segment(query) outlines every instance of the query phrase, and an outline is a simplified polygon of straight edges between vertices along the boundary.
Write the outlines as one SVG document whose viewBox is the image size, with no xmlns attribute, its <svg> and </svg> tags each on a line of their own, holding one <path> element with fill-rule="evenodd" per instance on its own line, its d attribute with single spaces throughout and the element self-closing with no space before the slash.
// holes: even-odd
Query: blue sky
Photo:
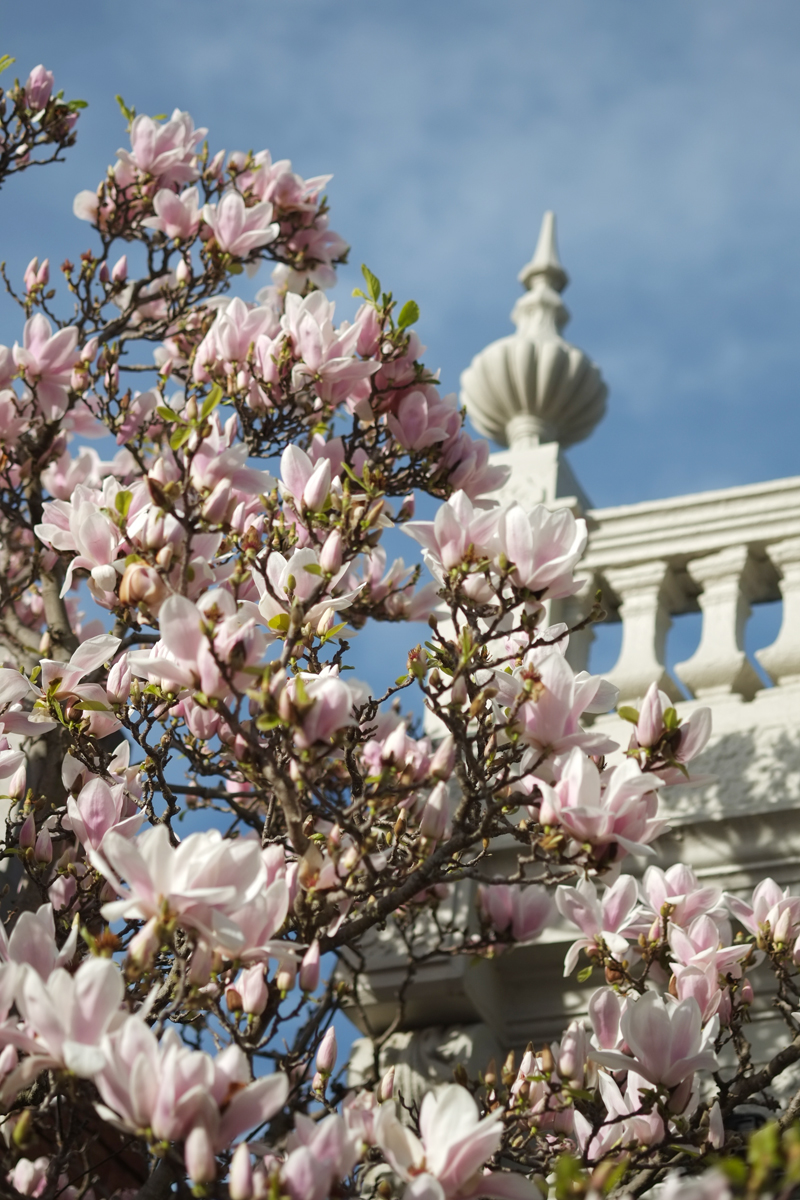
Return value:
<svg viewBox="0 0 800 1200">
<path fill-rule="evenodd" d="M 607 505 L 799 473 L 800 163 L 800 7 L 784 0 L 670 0 L 558 0 L 408 0 L 402 6 L 368 0 L 157 0 L 24 3 L 0 0 L 1 49 L 17 56 L 20 73 L 42 60 L 68 94 L 90 101 L 70 163 L 6 186 L 0 196 L 1 254 L 18 277 L 31 254 L 75 258 L 89 242 L 88 228 L 71 218 L 72 195 L 95 184 L 125 137 L 113 93 L 151 113 L 186 107 L 209 130 L 213 148 L 268 148 L 304 174 L 329 173 L 333 224 L 352 245 L 352 265 L 333 294 L 346 314 L 359 264 L 365 260 L 398 297 L 418 300 L 428 365 L 440 366 L 446 390 L 456 389 L 460 372 L 487 342 L 508 332 L 518 270 L 530 255 L 544 208 L 557 210 L 562 257 L 573 281 L 565 297 L 574 315 L 566 334 L 596 358 L 610 386 L 609 414 L 590 440 L 569 454 L 594 504 Z M 6 305 L 0 342 L 14 341 L 20 329 Z"/>
</svg>

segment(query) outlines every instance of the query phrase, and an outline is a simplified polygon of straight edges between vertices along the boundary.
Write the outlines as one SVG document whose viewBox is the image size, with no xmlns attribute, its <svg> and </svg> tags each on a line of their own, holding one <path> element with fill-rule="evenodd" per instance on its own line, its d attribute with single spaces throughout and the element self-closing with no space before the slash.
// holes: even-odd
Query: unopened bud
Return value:
<svg viewBox="0 0 800 1200">
<path fill-rule="evenodd" d="M 208 1130 L 201 1123 L 191 1128 L 184 1145 L 184 1158 L 187 1172 L 193 1184 L 200 1185 L 211 1183 L 216 1177 L 216 1160 L 212 1143 Z"/>
<path fill-rule="evenodd" d="M 321 569 L 326 573 L 335 574 L 341 567 L 343 559 L 343 544 L 341 532 L 335 528 L 328 536 L 320 552 L 319 561 Z"/>
<path fill-rule="evenodd" d="M 22 850 L 33 849 L 36 841 L 36 831 L 34 814 L 30 812 L 21 826 L 19 834 L 19 845 Z"/>
<path fill-rule="evenodd" d="M 448 734 L 440 742 L 431 760 L 430 771 L 432 777 L 438 780 L 446 780 L 450 778 L 455 765 L 455 745 L 452 735 Z"/>
<path fill-rule="evenodd" d="M 235 985 L 231 984 L 225 988 L 225 1002 L 228 1008 L 234 1015 L 243 1012 L 243 999 L 238 989 Z"/>
<path fill-rule="evenodd" d="M 336 1036 L 334 1028 L 331 1024 L 326 1032 L 317 1052 L 316 1063 L 317 1070 L 324 1076 L 330 1075 L 334 1068 L 336 1063 L 338 1050 Z"/>
<path fill-rule="evenodd" d="M 122 283 L 126 280 L 128 271 L 127 257 L 124 253 L 118 260 L 112 269 L 111 274 L 111 279 L 116 283 Z"/>
<path fill-rule="evenodd" d="M 295 985 L 297 974 L 297 966 L 293 959 L 288 958 L 280 962 L 275 981 L 278 990 L 283 993 L 287 993 L 293 989 Z"/>
<path fill-rule="evenodd" d="M 269 993 L 265 978 L 265 969 L 263 964 L 259 963 L 242 972 L 237 982 L 241 998 L 241 1004 L 244 1012 L 251 1015 L 261 1015 L 267 1007 Z"/>
<path fill-rule="evenodd" d="M 36 839 L 34 850 L 34 857 L 37 862 L 41 864 L 49 864 L 52 860 L 53 856 L 52 839 L 49 830 L 44 826 L 40 831 Z"/>
<path fill-rule="evenodd" d="M 151 918 L 133 938 L 130 943 L 128 949 L 129 956 L 138 967 L 145 968 L 152 964 L 159 949 L 161 940 L 155 918 Z"/>
<path fill-rule="evenodd" d="M 380 1082 L 378 1089 L 378 1098 L 379 1102 L 383 1102 L 392 1098 L 394 1090 L 395 1074 L 395 1067 L 393 1064 L 387 1071 Z"/>
<path fill-rule="evenodd" d="M 302 961 L 299 974 L 299 982 L 301 989 L 305 992 L 314 992 L 319 984 L 320 972 L 320 949 L 319 942 L 315 939 L 305 954 Z"/>
<path fill-rule="evenodd" d="M 252 1200 L 254 1194 L 253 1187 L 253 1175 L 249 1145 L 245 1142 L 241 1142 L 235 1151 L 231 1161 L 228 1188 L 230 1200 Z"/>
</svg>

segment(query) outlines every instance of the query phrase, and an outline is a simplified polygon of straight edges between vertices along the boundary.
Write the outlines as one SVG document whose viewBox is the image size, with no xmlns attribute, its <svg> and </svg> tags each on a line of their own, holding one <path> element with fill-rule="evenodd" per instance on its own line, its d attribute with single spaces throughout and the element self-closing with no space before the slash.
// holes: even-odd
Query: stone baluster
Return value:
<svg viewBox="0 0 800 1200">
<path fill-rule="evenodd" d="M 597 585 L 592 577 L 588 577 L 584 582 L 579 592 L 572 596 L 551 602 L 548 618 L 551 623 L 564 621 L 571 629 L 581 622 L 591 611 Z M 583 671 L 588 669 L 590 649 L 595 638 L 594 627 L 589 625 L 583 629 L 570 634 L 566 658 L 575 671 Z"/>
<path fill-rule="evenodd" d="M 756 652 L 756 657 L 776 685 L 800 683 L 800 538 L 791 538 L 767 547 L 769 558 L 780 574 L 780 586 L 783 602 L 782 624 L 776 641 L 771 645 Z"/>
<path fill-rule="evenodd" d="M 608 677 L 620 690 L 620 701 L 631 701 L 643 697 L 652 682 L 657 682 L 659 688 L 676 701 L 683 698 L 680 689 L 665 667 L 666 636 L 671 623 L 670 611 L 680 603 L 680 593 L 668 563 L 660 559 L 629 566 L 608 569 L 603 573 L 610 587 L 619 599 L 619 610 L 622 622 L 622 643 L 620 655 Z"/>
<path fill-rule="evenodd" d="M 744 629 L 750 613 L 750 599 L 754 591 L 756 569 L 746 546 L 734 546 L 688 563 L 690 577 L 702 588 L 699 598 L 703 619 L 700 644 L 692 657 L 675 667 L 676 673 L 697 698 L 716 697 L 737 693 L 749 701 L 763 684 L 744 651 Z"/>
</svg>

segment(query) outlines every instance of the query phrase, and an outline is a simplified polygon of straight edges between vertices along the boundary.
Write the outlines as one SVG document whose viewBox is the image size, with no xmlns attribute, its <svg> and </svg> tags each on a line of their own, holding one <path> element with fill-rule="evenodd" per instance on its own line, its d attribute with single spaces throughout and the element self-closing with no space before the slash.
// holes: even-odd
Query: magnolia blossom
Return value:
<svg viewBox="0 0 800 1200">
<path fill-rule="evenodd" d="M 67 802 L 67 811 L 72 830 L 86 849 L 99 850 L 106 834 L 111 830 L 124 837 L 133 837 L 140 827 L 145 815 L 128 795 L 124 784 L 118 783 L 112 787 L 101 778 L 95 777 L 84 786 L 76 797 L 70 796 Z"/>
<path fill-rule="evenodd" d="M 35 913 L 27 910 L 20 913 L 10 935 L 6 934 L 4 927 L 0 924 L 0 961 L 30 967 L 46 982 L 56 968 L 67 967 L 72 961 L 77 950 L 78 922 L 74 921 L 71 931 L 62 948 L 57 945 L 53 907 L 48 903 L 41 906 Z"/>
<path fill-rule="evenodd" d="M 281 321 L 281 326 L 289 338 L 298 360 L 293 370 L 293 379 L 299 387 L 310 382 L 320 399 L 335 405 L 354 394 L 365 396 L 369 393 L 364 387 L 368 379 L 378 371 L 379 363 L 360 360 L 354 356 L 359 330 L 358 325 L 349 326 L 346 322 L 337 330 L 333 324 L 335 305 L 320 291 L 314 291 L 304 298 L 291 294 L 286 295 L 285 313 Z"/>
<path fill-rule="evenodd" d="M 642 703 L 631 741 L 631 752 L 641 748 L 644 752 L 642 756 L 646 761 L 650 749 L 662 741 L 665 734 L 670 734 L 669 756 L 675 764 L 687 764 L 705 748 L 711 733 L 711 709 L 707 707 L 697 708 L 689 717 L 668 730 L 665 721 L 664 714 L 671 709 L 674 715 L 674 705 L 670 698 L 653 683 L 648 690 Z M 679 766 L 661 766 L 656 769 L 666 783 L 675 784 L 686 782 L 686 776 Z M 693 783 L 705 782 L 705 777 L 693 777 Z"/>
<path fill-rule="evenodd" d="M 578 844 L 587 843 L 594 847 L 617 846 L 630 853 L 647 853 L 649 845 L 665 827 L 666 822 L 656 817 L 658 803 L 655 790 L 662 782 L 640 772 L 636 763 L 629 760 L 607 772 L 604 779 L 593 763 L 574 748 L 561 766 L 559 779 L 551 786 L 540 782 L 542 800 L 538 816 L 543 825 L 561 826 Z M 553 658 L 547 662 L 564 661 Z"/>
<path fill-rule="evenodd" d="M 649 1086 L 647 1081 L 631 1070 L 628 1074 L 624 1093 L 611 1076 L 601 1072 L 598 1078 L 600 1095 L 607 1112 L 606 1122 L 593 1134 L 593 1125 L 580 1111 L 576 1111 L 574 1117 L 574 1127 L 579 1146 L 590 1162 L 600 1160 L 616 1148 L 646 1146 L 661 1142 L 665 1135 L 664 1123 L 657 1111 L 642 1113 L 643 1099 L 641 1092 Z"/>
<path fill-rule="evenodd" d="M 761 939 L 767 937 L 774 943 L 792 941 L 800 922 L 800 898 L 790 895 L 789 887 L 782 889 L 770 877 L 759 883 L 754 890 L 751 904 L 728 893 L 725 898 L 731 912 L 750 933 Z"/>
<path fill-rule="evenodd" d="M 562 598 L 573 594 L 579 590 L 584 581 L 574 579 L 574 570 L 584 551 L 588 535 L 585 520 L 576 520 L 571 511 L 565 507 L 552 512 L 542 505 L 536 505 L 529 513 L 517 504 L 513 504 L 505 511 L 499 531 L 499 540 L 503 553 L 514 565 L 512 579 L 519 586 L 552 599 Z"/>
<path fill-rule="evenodd" d="M 585 936 L 572 944 L 565 958 L 564 975 L 568 976 L 575 967 L 580 952 L 607 949 L 620 961 L 628 954 L 629 946 L 626 934 L 629 935 L 637 899 L 637 886 L 634 877 L 622 875 L 598 897 L 593 882 L 582 878 L 574 887 L 560 886 L 556 889 L 555 902 L 559 912 L 582 931 Z"/>
<path fill-rule="evenodd" d="M 481 912 L 496 931 L 502 933 L 509 929 L 515 942 L 523 943 L 534 940 L 544 930 L 553 914 L 553 899 L 548 889 L 537 885 L 496 885 L 480 885 L 478 891 L 478 901 Z"/>
<path fill-rule="evenodd" d="M 334 1181 L 345 1180 L 361 1156 L 361 1139 L 357 1130 L 352 1130 L 340 1114 L 332 1113 L 317 1123 L 299 1112 L 295 1118 L 294 1130 L 287 1139 L 288 1154 L 281 1167 L 280 1174 L 281 1183 L 293 1200 L 327 1200 Z"/>
<path fill-rule="evenodd" d="M 169 238 L 188 240 L 196 233 L 200 223 L 199 194 L 197 187 L 186 188 L 179 196 L 167 188 L 160 189 L 154 197 L 153 204 L 156 215 L 141 221 L 144 226 L 163 233 Z"/>
<path fill-rule="evenodd" d="M 176 848 L 171 847 L 168 828 L 158 824 L 131 840 L 112 829 L 105 834 L 101 851 L 88 851 L 91 862 L 105 877 L 121 898 L 103 906 L 103 915 L 109 922 L 129 917 L 152 922 L 153 927 L 176 922 L 185 928 L 195 930 L 211 944 L 234 954 L 245 948 L 245 935 L 231 914 L 255 901 L 265 886 L 265 870 L 257 842 L 247 838 L 225 840 L 216 829 L 190 835 Z"/>
<path fill-rule="evenodd" d="M 268 202 L 260 202 L 247 209 L 244 199 L 237 191 L 232 190 L 225 193 L 218 204 L 205 204 L 202 211 L 202 219 L 209 226 L 220 249 L 238 257 L 246 257 L 253 251 L 274 241 L 279 231 L 278 225 L 273 223 L 273 205 Z"/>
<path fill-rule="evenodd" d="M 131 151 L 123 149 L 117 151 L 119 161 L 115 172 L 118 183 L 126 187 L 139 173 L 152 177 L 163 189 L 192 182 L 198 177 L 196 150 L 208 131 L 204 128 L 195 129 L 190 115 L 176 108 L 168 121 L 161 123 L 143 114 L 135 118 L 130 129 Z"/>
<path fill-rule="evenodd" d="M 470 1200 L 481 1198 L 505 1200 L 534 1200 L 539 1195 L 535 1186 L 521 1175 L 482 1171 L 484 1164 L 499 1149 L 503 1130 L 501 1113 L 495 1112 L 481 1119 L 475 1102 L 465 1088 L 453 1084 L 442 1087 L 437 1093 L 428 1092 L 422 1101 L 419 1120 L 420 1138 L 398 1120 L 393 1100 L 381 1105 L 375 1128 L 376 1141 L 393 1170 L 407 1185 L 404 1195 L 409 1200 L 449 1200 L 454 1197 Z"/>
<path fill-rule="evenodd" d="M 46 980 L 34 969 L 22 974 L 15 1000 L 25 1022 L 25 1034 L 21 1045 L 30 1053 L 0 1086 L 0 1102 L 6 1104 L 44 1069 L 53 1067 L 66 1069 L 84 1078 L 93 1078 L 105 1063 L 105 1055 L 99 1044 L 104 1034 L 116 1028 L 124 1018 L 123 1002 L 124 986 L 119 966 L 109 959 L 91 958 L 82 963 L 73 976 L 59 966 L 51 971 Z M 9 1035 L 0 1030 L 0 1040 Z"/>
<path fill-rule="evenodd" d="M 715 1071 L 720 1066 L 712 1049 L 717 1025 L 713 1020 L 703 1030 L 700 1008 L 693 998 L 673 1002 L 649 991 L 634 1001 L 628 1003 L 620 1019 L 620 1034 L 628 1053 L 613 1049 L 594 1049 L 589 1054 L 594 1060 L 613 1070 L 631 1070 L 651 1084 L 673 1089 L 688 1080 L 699 1070 Z"/>
<path fill-rule="evenodd" d="M 23 345 L 15 344 L 13 350 L 14 362 L 21 371 L 24 379 L 35 391 L 37 408 L 46 420 L 56 420 L 66 412 L 72 369 L 79 358 L 76 349 L 79 331 L 73 327 L 66 327 L 53 334 L 51 324 L 43 314 L 37 313 L 26 322 L 23 335 Z"/>
<path fill-rule="evenodd" d="M 104 1065 L 95 1078 L 103 1103 L 98 1109 L 105 1120 L 132 1133 L 150 1132 L 155 1140 L 183 1140 L 194 1130 L 202 1130 L 211 1154 L 228 1147 L 236 1137 L 268 1120 L 283 1107 L 288 1091 L 288 1078 L 279 1072 L 251 1082 L 246 1055 L 234 1044 L 215 1057 L 185 1047 L 174 1029 L 168 1029 L 159 1040 L 141 1019 L 133 1015 L 102 1041 Z"/>
</svg>

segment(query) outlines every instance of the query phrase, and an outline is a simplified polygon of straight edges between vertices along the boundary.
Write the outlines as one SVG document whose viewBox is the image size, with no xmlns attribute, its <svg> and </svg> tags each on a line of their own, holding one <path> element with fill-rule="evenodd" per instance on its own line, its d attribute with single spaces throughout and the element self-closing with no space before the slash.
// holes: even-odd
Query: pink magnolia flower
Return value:
<svg viewBox="0 0 800 1200">
<path fill-rule="evenodd" d="M 126 794 L 124 785 L 119 783 L 111 787 L 101 778 L 95 777 L 82 788 L 77 797 L 69 796 L 67 803 L 67 811 L 72 830 L 86 849 L 99 850 L 108 831 L 113 829 L 121 836 L 129 838 L 134 836 L 144 820 L 144 814 Z"/>
<path fill-rule="evenodd" d="M 703 1030 L 700 1008 L 694 998 L 673 1002 L 648 991 L 626 1007 L 620 1022 L 620 1034 L 630 1053 L 609 1049 L 593 1049 L 589 1057 L 613 1070 L 632 1070 L 653 1085 L 661 1084 L 670 1089 L 677 1087 L 699 1070 L 715 1071 L 719 1065 L 712 1048 L 717 1026 L 712 1020 Z"/>
<path fill-rule="evenodd" d="M 453 1196 L 469 1200 L 477 1197 L 502 1200 L 534 1200 L 538 1194 L 535 1185 L 521 1175 L 497 1172 L 482 1172 L 483 1165 L 500 1147 L 503 1131 L 501 1114 L 496 1111 L 480 1120 L 478 1107 L 468 1091 L 455 1083 L 426 1094 L 422 1103 L 419 1120 L 420 1138 L 398 1120 L 393 1100 L 381 1105 L 375 1128 L 376 1141 L 390 1166 L 407 1185 L 405 1193 L 406 1200 L 449 1200 Z"/>
<path fill-rule="evenodd" d="M 357 325 L 350 326 L 345 322 L 337 331 L 332 324 L 335 306 L 322 291 L 316 291 L 303 298 L 287 293 L 281 326 L 290 339 L 298 361 L 293 369 L 293 381 L 298 388 L 311 381 L 320 399 L 331 404 L 339 404 L 356 392 L 379 368 L 379 364 L 354 357 L 359 331 Z"/>
<path fill-rule="evenodd" d="M 654 746 L 667 731 L 664 721 L 664 711 L 675 707 L 670 698 L 653 683 L 648 690 L 639 711 L 639 718 L 632 734 L 631 749 L 642 748 L 646 750 Z M 672 752 L 675 761 L 686 765 L 705 748 L 711 733 L 711 708 L 702 707 L 695 710 L 690 717 L 677 725 L 677 736 Z M 673 784 L 686 782 L 686 777 L 678 768 L 662 767 L 658 772 L 667 783 Z M 702 782 L 701 778 L 694 782 Z"/>
<path fill-rule="evenodd" d="M 55 923 L 52 905 L 48 903 L 43 905 L 35 912 L 25 910 L 19 914 L 10 936 L 6 934 L 5 930 L 0 924 L 0 961 L 32 968 L 45 982 L 55 968 L 66 967 L 71 963 L 77 949 L 78 925 L 76 920 L 63 947 L 59 949 L 56 939 Z"/>
<path fill-rule="evenodd" d="M 153 201 L 153 206 L 156 216 L 143 219 L 142 225 L 165 234 L 169 238 L 175 238 L 189 241 L 196 233 L 200 223 L 199 194 L 197 187 L 189 187 L 179 195 L 167 188 L 162 188 L 156 194 Z"/>
<path fill-rule="evenodd" d="M 555 902 L 559 912 L 582 931 L 585 936 L 572 944 L 565 958 L 564 975 L 568 976 L 575 967 L 580 951 L 605 947 L 620 961 L 629 951 L 628 938 L 637 900 L 637 882 L 632 876 L 622 875 L 598 897 L 594 884 L 590 880 L 582 879 L 574 886 L 559 886 L 556 890 Z"/>
<path fill-rule="evenodd" d="M 389 429 L 403 448 L 410 450 L 420 450 L 444 441 L 454 424 L 456 429 L 460 429 L 460 419 L 457 409 L 436 402 L 439 398 L 433 399 L 418 389 L 409 393 L 403 397 L 395 413 L 388 413 L 386 418 Z"/>
<path fill-rule="evenodd" d="M 631 1071 L 628 1075 L 624 1096 L 619 1086 L 610 1075 L 600 1072 L 598 1079 L 600 1094 L 607 1113 L 607 1119 L 593 1136 L 593 1124 L 579 1111 L 575 1112 L 574 1127 L 579 1145 L 589 1162 L 599 1161 L 616 1148 L 657 1144 L 662 1141 L 665 1135 L 664 1123 L 658 1112 L 642 1113 L 643 1099 L 641 1092 L 649 1082 Z"/>
<path fill-rule="evenodd" d="M 35 531 L 42 541 L 60 551 L 72 551 L 75 556 L 70 559 L 61 593 L 63 597 L 72 588 L 74 571 L 81 568 L 89 571 L 96 588 L 102 592 L 113 592 L 119 577 L 114 565 L 123 539 L 117 526 L 100 508 L 113 508 L 115 495 L 121 490 L 119 482 L 109 478 L 104 484 L 102 494 L 95 489 L 77 485 L 70 500 L 58 500 L 46 503 L 43 507 L 44 521 L 35 527 Z"/>
<path fill-rule="evenodd" d="M 256 901 L 265 884 L 265 869 L 257 841 L 248 838 L 224 839 L 217 829 L 189 835 L 176 849 L 171 846 L 167 827 L 158 824 L 131 841 L 112 829 L 105 834 L 101 851 L 88 850 L 90 861 L 105 877 L 121 898 L 103 906 L 103 915 L 109 922 L 130 917 L 159 924 L 175 923 L 198 932 L 214 946 L 236 955 L 244 948 L 245 936 L 231 914 Z"/>
<path fill-rule="evenodd" d="M 361 1156 L 361 1139 L 357 1131 L 353 1131 L 339 1114 L 331 1113 L 318 1123 L 300 1112 L 295 1117 L 294 1131 L 287 1138 L 288 1155 L 281 1168 L 280 1179 L 293 1200 L 327 1200 L 334 1181 L 342 1181 L 349 1175 Z"/>
<path fill-rule="evenodd" d="M 348 609 L 359 591 L 359 587 L 337 595 L 332 595 L 347 571 L 342 566 L 321 589 L 321 566 L 318 553 L 308 546 L 294 551 L 288 560 L 276 550 L 267 556 L 265 573 L 254 570 L 253 579 L 260 597 L 258 611 L 272 630 L 288 629 L 288 619 L 292 606 L 298 602 L 304 606 L 304 622 L 315 628 L 333 612 Z M 313 595 L 315 603 L 307 604 Z"/>
<path fill-rule="evenodd" d="M 464 491 L 457 491 L 438 510 L 434 521 L 407 522 L 402 529 L 424 547 L 423 557 L 435 577 L 442 583 L 446 573 L 456 566 L 476 564 L 493 556 L 497 549 L 498 529 L 503 516 L 500 508 L 476 509 Z M 467 575 L 461 586 L 466 594 L 476 601 L 490 601 L 495 595 L 482 574 Z"/>
<path fill-rule="evenodd" d="M 198 604 L 180 595 L 169 596 L 159 608 L 159 622 L 161 637 L 161 653 L 157 646 L 152 654 L 138 650 L 128 655 L 133 673 L 147 678 L 156 677 L 170 690 L 196 687 L 209 696 L 227 698 L 233 686 L 246 686 L 249 680 L 243 669 L 259 660 L 264 648 L 264 638 L 252 619 L 247 618 L 230 593 L 219 587 L 205 593 Z M 236 664 L 225 674 L 220 665 L 234 660 Z M 206 631 L 216 617 L 217 623 L 210 638 Z"/>
<path fill-rule="evenodd" d="M 101 1116 L 116 1126 L 138 1134 L 150 1131 L 155 1140 L 184 1140 L 195 1129 L 203 1129 L 212 1154 L 228 1148 L 233 1140 L 269 1119 L 282 1108 L 288 1093 L 288 1078 L 280 1072 L 251 1081 L 246 1055 L 234 1044 L 213 1058 L 204 1052 L 189 1050 L 172 1027 L 159 1040 L 140 1018 L 132 1015 L 103 1041 L 105 1065 L 94 1079 L 104 1103 L 98 1107 Z"/>
<path fill-rule="evenodd" d="M 51 325 L 43 314 L 38 313 L 26 321 L 23 337 L 23 345 L 15 344 L 13 350 L 14 363 L 21 369 L 26 383 L 35 390 L 37 407 L 46 420 L 54 420 L 63 416 L 67 406 L 72 369 L 79 357 L 77 353 L 78 330 L 72 327 L 66 327 L 53 334 Z"/>
<path fill-rule="evenodd" d="M 80 683 L 85 676 L 113 657 L 121 640 L 110 635 L 100 634 L 88 639 L 79 646 L 67 663 L 55 660 L 41 659 L 39 683 L 35 685 L 17 672 L 6 668 L 0 669 L 0 704 L 34 697 L 34 707 L 30 714 L 21 711 L 7 710 L 0 720 L 7 731 L 27 735 L 43 733 L 57 724 L 49 716 L 49 699 L 55 699 L 73 716 L 81 715 L 87 722 L 89 731 L 101 737 L 114 732 L 121 726 L 101 685 Z M 90 707 L 82 708 L 85 700 Z"/>
<path fill-rule="evenodd" d="M 447 475 L 450 485 L 465 492 L 472 500 L 497 491 L 509 479 L 510 467 L 493 465 L 489 462 L 490 452 L 489 444 L 484 439 L 474 440 L 465 429 L 461 429 L 458 434 L 443 444 L 440 462 Z"/>
<path fill-rule="evenodd" d="M 134 119 L 130 132 L 131 150 L 117 150 L 118 162 L 115 172 L 119 186 L 126 186 L 133 181 L 138 173 L 150 176 L 164 188 L 194 182 L 198 177 L 196 150 L 207 133 L 205 128 L 195 129 L 190 115 L 176 108 L 168 121 L 161 123 L 143 114 Z"/>
<path fill-rule="evenodd" d="M 665 827 L 666 822 L 657 818 L 658 801 L 655 792 L 661 781 L 653 779 L 653 775 L 642 775 L 636 763 L 629 760 L 605 773 L 603 780 L 593 762 L 578 750 L 573 748 L 561 768 L 560 778 L 552 787 L 543 783 L 539 784 L 543 797 L 539 811 L 539 820 L 546 825 L 561 826 L 578 844 L 589 843 L 594 847 L 617 845 L 629 853 L 653 853 L 647 848 Z M 555 656 L 544 663 L 542 670 L 551 662 L 564 662 Z"/>
<path fill-rule="evenodd" d="M 492 927 L 500 933 L 510 929 L 514 941 L 522 944 L 532 941 L 544 930 L 553 914 L 554 902 L 548 889 L 535 884 L 527 885 L 514 884 L 510 885 L 495 884 L 491 885 L 479 885 L 478 892 L 479 908 Z"/>
<path fill-rule="evenodd" d="M 15 999 L 25 1024 L 27 1057 L 13 1070 L 0 1087 L 0 1102 L 5 1105 L 41 1071 L 52 1067 L 66 1069 L 83 1078 L 93 1078 L 105 1063 L 105 1055 L 100 1045 L 104 1035 L 118 1026 L 125 1017 L 123 1007 L 124 985 L 119 966 L 110 959 L 90 958 L 82 963 L 73 976 L 59 966 L 44 980 L 36 970 L 28 970 L 23 976 Z"/>
<path fill-rule="evenodd" d="M 554 599 L 573 595 L 582 585 L 582 581 L 574 581 L 574 570 L 584 551 L 588 535 L 585 521 L 575 518 L 569 509 L 563 508 L 553 512 L 538 504 L 528 513 L 517 504 L 512 504 L 504 513 L 499 532 L 499 542 L 503 553 L 514 565 L 512 579 L 519 586 Z"/>
<path fill-rule="evenodd" d="M 263 337 L 273 338 L 279 330 L 279 319 L 270 306 L 250 306 L 237 297 L 220 307 L 213 323 L 197 349 L 193 369 L 193 378 L 199 382 L 204 382 L 218 374 L 226 375 L 246 364 L 251 347 Z"/>
<path fill-rule="evenodd" d="M 792 896 L 788 887 L 782 890 L 771 877 L 761 881 L 754 890 L 751 904 L 729 893 L 724 896 L 731 912 L 751 934 L 761 938 L 767 932 L 773 942 L 789 940 L 800 923 L 800 897 Z"/>
<path fill-rule="evenodd" d="M 298 746 L 306 748 L 317 742 L 328 742 L 333 735 L 341 729 L 353 723 L 351 712 L 355 697 L 351 689 L 336 673 L 322 673 L 315 675 L 301 673 L 302 686 L 310 706 L 306 709 L 304 700 L 301 705 L 301 725 L 295 734 Z M 300 701 L 295 677 L 287 685 L 288 692 L 297 705 Z"/>
<path fill-rule="evenodd" d="M 593 710 L 599 701 L 605 706 L 608 694 L 604 679 L 584 673 L 575 674 L 561 652 L 548 654 L 539 661 L 526 657 L 522 668 L 515 668 L 510 675 L 503 671 L 494 671 L 493 682 L 498 689 L 497 704 L 510 708 L 517 705 L 514 721 L 522 736 L 538 757 L 566 753 L 575 747 L 592 754 L 606 754 L 617 748 L 617 744 L 603 735 L 584 730 L 580 724 L 581 714 Z M 527 697 L 521 703 L 517 703 L 521 692 Z"/>
<path fill-rule="evenodd" d="M 711 917 L 721 930 L 729 927 L 720 889 L 714 886 L 701 884 L 692 868 L 684 864 L 674 864 L 665 871 L 656 866 L 649 866 L 644 874 L 641 887 L 642 897 L 647 909 L 647 915 L 660 924 L 660 917 L 666 905 L 669 909 L 669 920 L 673 926 L 687 927 L 698 916 L 705 914 Z"/>
<path fill-rule="evenodd" d="M 30 73 L 24 87 L 26 101 L 29 108 L 35 111 L 39 111 L 45 108 L 51 96 L 54 83 L 54 74 L 46 69 L 39 63 Z"/>
<path fill-rule="evenodd" d="M 231 190 L 224 194 L 218 204 L 205 204 L 202 211 L 202 219 L 209 226 L 220 249 L 238 257 L 246 257 L 253 251 L 274 241 L 279 232 L 279 226 L 273 222 L 273 205 L 268 202 L 260 202 L 248 208 L 239 192 Z"/>
</svg>

